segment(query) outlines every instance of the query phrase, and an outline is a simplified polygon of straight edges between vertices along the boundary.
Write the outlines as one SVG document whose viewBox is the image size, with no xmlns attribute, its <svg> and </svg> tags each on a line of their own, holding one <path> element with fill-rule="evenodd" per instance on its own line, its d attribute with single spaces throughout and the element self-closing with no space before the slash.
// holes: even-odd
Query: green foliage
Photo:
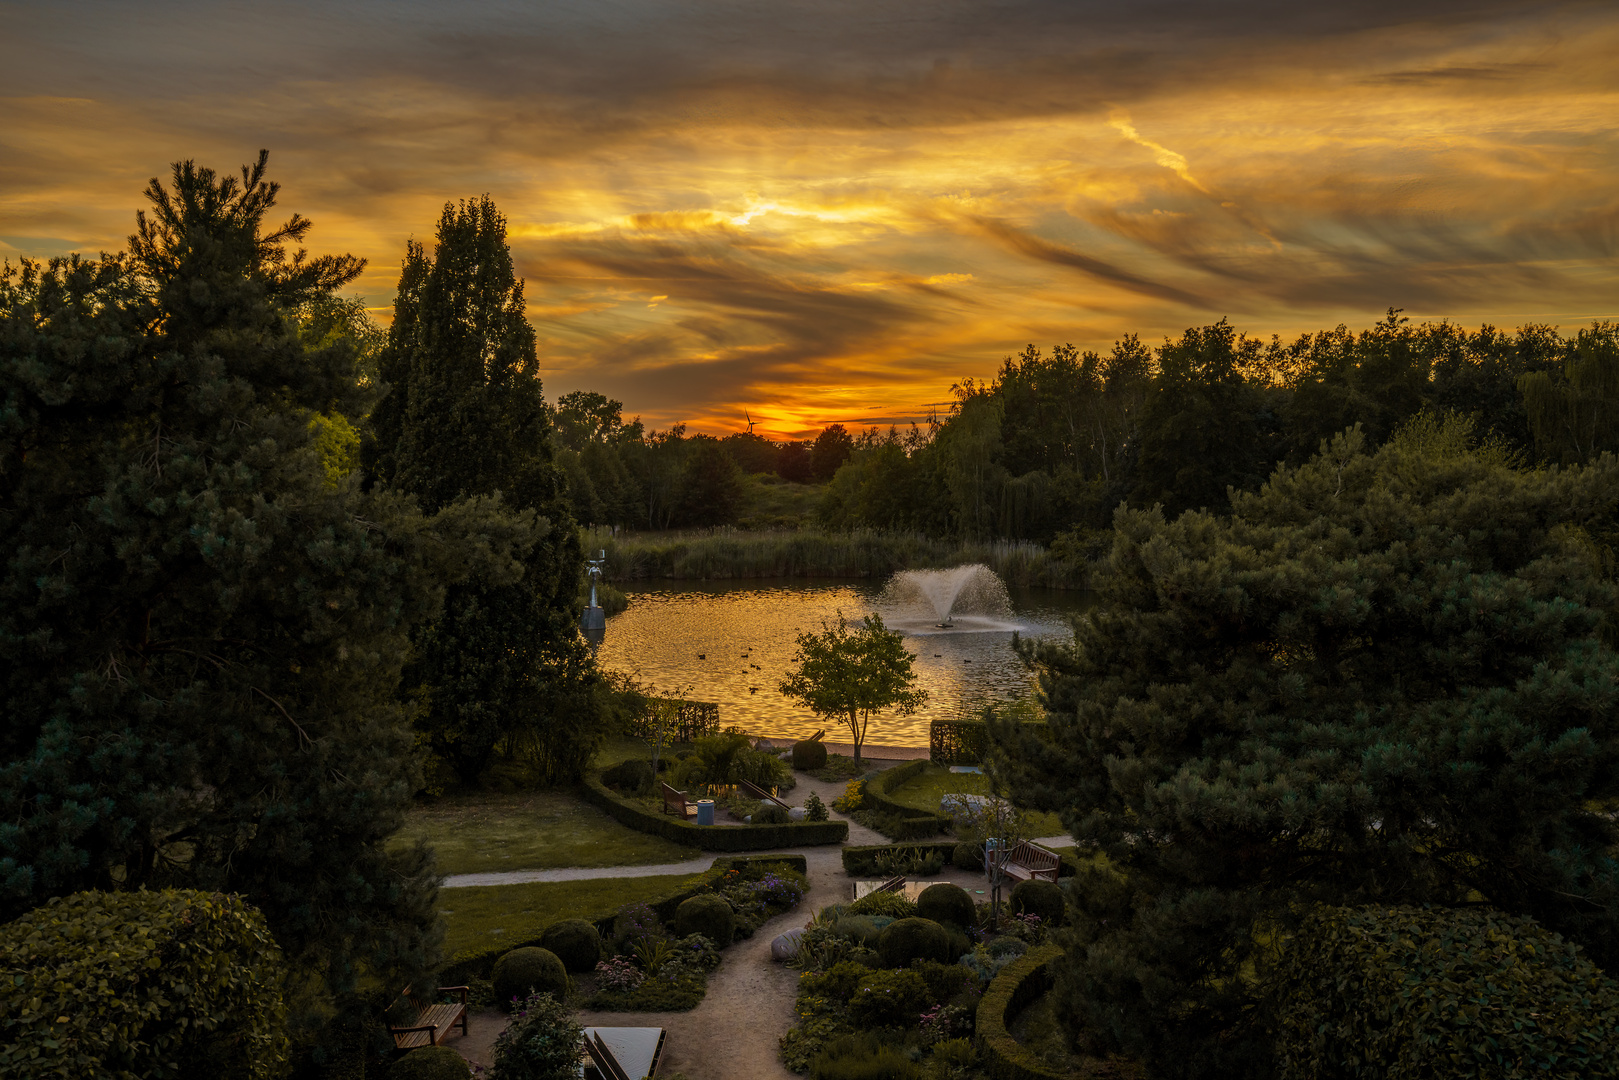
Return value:
<svg viewBox="0 0 1619 1080">
<path fill-rule="evenodd" d="M 723 785 L 734 781 L 733 770 L 737 757 L 751 749 L 750 740 L 746 734 L 734 730 L 697 739 L 692 748 L 692 752 L 671 769 L 671 782 L 676 788 L 686 789 L 699 785 Z"/>
<path fill-rule="evenodd" d="M 792 749 L 792 765 L 795 770 L 804 771 L 811 771 L 825 767 L 828 753 L 825 744 L 818 740 L 801 740 L 794 743 Z"/>
<path fill-rule="evenodd" d="M 929 1002 L 936 1005 L 950 1002 L 965 992 L 976 989 L 976 981 L 972 972 L 962 965 L 955 963 L 944 964 L 928 961 L 920 961 L 913 964 L 909 970 L 919 975 L 926 984 Z"/>
<path fill-rule="evenodd" d="M 964 841 L 955 845 L 952 851 L 951 860 L 952 865 L 958 868 L 968 870 L 982 870 L 984 865 L 984 853 L 981 845 Z"/>
<path fill-rule="evenodd" d="M 631 794 L 644 794 L 651 791 L 656 780 L 650 762 L 638 759 L 629 759 L 603 771 L 601 775 L 602 782 L 610 787 Z"/>
<path fill-rule="evenodd" d="M 1031 914 L 1038 917 L 1045 928 L 1060 926 L 1064 918 L 1065 901 L 1062 889 L 1054 882 L 1033 879 L 1017 883 L 1011 892 L 1009 908 L 1013 915 Z"/>
<path fill-rule="evenodd" d="M 918 917 L 909 917 L 897 921 L 884 928 L 879 938 L 878 951 L 885 967 L 902 967 L 916 960 L 929 960 L 944 963 L 953 961 L 949 936 L 939 923 Z"/>
<path fill-rule="evenodd" d="M 902 868 L 911 867 L 923 869 L 933 865 L 935 874 L 950 856 L 955 846 L 955 841 L 935 841 L 903 845 L 844 846 L 841 851 L 841 861 L 846 874 L 855 877 L 891 876 L 895 873 L 915 873 Z M 897 870 L 887 869 L 896 866 L 903 867 Z"/>
<path fill-rule="evenodd" d="M 815 822 L 825 822 L 828 818 L 828 810 L 817 793 L 811 792 L 804 804 L 806 821 Z"/>
<path fill-rule="evenodd" d="M 928 987 L 921 975 L 911 970 L 891 971 L 871 971 L 861 978 L 846 1005 L 851 1020 L 861 1027 L 910 1027 L 915 1025 L 921 1013 L 930 1003 Z"/>
<path fill-rule="evenodd" d="M 371 415 L 374 437 L 366 464 L 376 483 L 413 495 L 429 511 L 477 497 L 496 497 L 514 519 L 539 525 L 537 540 L 525 555 L 521 580 L 498 580 L 482 575 L 451 589 L 439 619 L 415 638 L 415 656 L 406 674 L 407 692 L 424 706 L 417 725 L 429 746 L 470 783 L 482 775 L 499 746 L 524 753 L 552 783 L 578 778 L 601 737 L 591 707 L 597 678 L 588 650 L 575 628 L 574 606 L 581 582 L 582 554 L 552 450 L 551 423 L 539 380 L 534 331 L 525 317 L 523 287 L 514 275 L 504 219 L 487 197 L 444 207 L 432 256 L 416 241 L 408 244 L 386 348 L 379 359 L 380 377 L 391 389 Z"/>
<path fill-rule="evenodd" d="M 930 722 L 930 761 L 941 766 L 960 765 L 979 765 L 987 755 L 989 744 L 987 724 L 981 720 L 935 720 Z"/>
<path fill-rule="evenodd" d="M 519 1003 L 535 994 L 551 994 L 560 998 L 566 995 L 568 984 L 567 971 L 562 961 L 548 949 L 530 946 L 510 950 L 496 961 L 490 976 L 496 1000 L 502 1007 L 513 1008 Z"/>
<path fill-rule="evenodd" d="M 540 992 L 519 1003 L 511 1021 L 495 1042 L 493 1054 L 492 1080 L 576 1080 L 583 1046 L 583 1029 L 559 997 Z"/>
<path fill-rule="evenodd" d="M 592 923 L 582 919 L 565 919 L 546 928 L 539 940 L 540 947 L 553 953 L 561 960 L 566 971 L 572 975 L 591 971 L 601 958 L 602 948 L 600 934 Z"/>
<path fill-rule="evenodd" d="M 326 1046 L 313 1025 L 358 1014 L 361 978 L 393 984 L 419 975 L 433 962 L 435 872 L 425 851 L 385 849 L 421 779 L 407 705 L 395 696 L 412 629 L 435 615 L 446 583 L 477 573 L 512 576 L 533 530 L 479 500 L 427 518 L 403 497 L 330 480 L 312 430 L 317 416 L 361 416 L 369 406 L 361 365 L 366 345 L 343 334 L 309 334 L 308 311 L 357 277 L 362 263 L 348 256 L 295 256 L 310 222 L 268 223 L 277 193 L 262 158 L 236 178 L 180 162 L 169 186 L 153 181 L 128 254 L 0 270 L 0 701 L 0 921 L 76 890 L 192 887 L 236 893 L 262 912 L 298 981 L 288 1005 L 300 1045 Z"/>
<path fill-rule="evenodd" d="M 700 1004 L 706 994 L 706 980 L 701 972 L 671 969 L 664 975 L 648 978 L 633 990 L 599 991 L 584 1001 L 585 1007 L 593 1010 L 613 1012 L 671 1012 L 688 1011 Z"/>
<path fill-rule="evenodd" d="M 796 780 L 791 767 L 772 752 L 747 748 L 736 753 L 732 760 L 728 778 L 734 783 L 745 780 L 767 789 L 776 788 L 779 794 L 796 786 Z"/>
<path fill-rule="evenodd" d="M 1486 908 L 1440 909 L 1367 907 L 1317 909 L 1286 944 L 1270 990 L 1277 1012 L 1277 1072 L 1283 1080 L 1326 1077 L 1408 1080 L 1412 1078 L 1570 1076 L 1619 1077 L 1619 987 L 1571 944 L 1526 918 L 1514 918 Z"/>
<path fill-rule="evenodd" d="M 809 632 L 798 635 L 794 664 L 798 666 L 780 684 L 780 693 L 805 705 L 818 716 L 848 725 L 855 748 L 854 761 L 860 762 L 860 752 L 873 714 L 893 707 L 901 715 L 909 715 L 927 701 L 927 692 L 915 688 L 914 655 L 904 648 L 902 635 L 886 630 L 879 615 L 871 614 L 852 633 L 840 612 L 836 625 L 827 625 L 820 634 Z"/>
<path fill-rule="evenodd" d="M 289 1063 L 282 956 L 261 915 L 235 896 L 180 890 L 133 893 L 80 893 L 56 899 L 0 927 L 0 1072 L 8 1076 L 103 1076 L 126 1080 L 204 1074 L 261 1078 L 284 1076 Z"/>
<path fill-rule="evenodd" d="M 468 1062 L 455 1050 L 442 1046 L 429 1046 L 415 1049 L 407 1053 L 392 1064 L 387 1071 L 387 1080 L 461 1080 L 472 1075 Z"/>
<path fill-rule="evenodd" d="M 674 921 L 675 932 L 682 937 L 698 933 L 723 949 L 731 944 L 734 935 L 735 921 L 730 905 L 723 898 L 716 895 L 708 894 L 693 897 L 683 902 L 676 911 Z"/>
<path fill-rule="evenodd" d="M 830 1041 L 809 1066 L 810 1080 L 922 1080 L 923 1071 L 900 1050 L 871 1034 L 863 1033 L 839 1036 Z"/>
<path fill-rule="evenodd" d="M 619 797 L 593 777 L 587 779 L 578 789 L 582 798 L 605 811 L 618 821 L 632 828 L 682 844 L 713 851 L 749 851 L 788 848 L 808 845 L 840 843 L 847 839 L 848 825 L 845 821 L 793 822 L 783 825 L 733 825 L 705 827 L 678 820 L 672 816 Z"/>
<path fill-rule="evenodd" d="M 900 892 L 886 891 L 870 893 L 849 905 L 847 909 L 851 914 L 880 915 L 895 919 L 912 918 L 918 915 L 918 905 Z"/>
<path fill-rule="evenodd" d="M 847 938 L 854 944 L 864 948 L 875 948 L 882 929 L 894 921 L 893 917 L 851 914 L 838 919 L 834 927 L 835 932 L 841 937 Z"/>
<path fill-rule="evenodd" d="M 788 812 L 782 808 L 773 804 L 763 804 L 756 813 L 752 815 L 753 824 L 766 824 L 775 825 L 786 824 L 790 819 Z"/>
<path fill-rule="evenodd" d="M 961 929 L 970 929 L 976 926 L 976 916 L 974 900 L 961 888 L 953 884 L 941 882 L 931 885 L 922 891 L 916 903 L 916 916 L 939 923 L 952 923 Z"/>
<path fill-rule="evenodd" d="M 1619 325 L 1599 321 L 1579 331 L 1562 366 L 1526 372 L 1517 380 L 1537 449 L 1547 460 L 1569 464 L 1590 462 L 1603 452 L 1619 449 L 1619 415 L 1612 404 L 1619 393 Z"/>
<path fill-rule="evenodd" d="M 870 974 L 873 969 L 868 965 L 848 960 L 839 962 L 823 972 L 807 972 L 800 977 L 799 994 L 824 998 L 837 1002 L 845 1002 L 852 997 L 860 982 Z"/>
<path fill-rule="evenodd" d="M 1255 1024 L 1254 973 L 1265 963 L 1265 943 L 1292 928 L 1307 903 L 1486 904 L 1543 924 L 1586 947 L 1599 965 L 1619 964 L 1619 866 L 1609 856 L 1619 832 L 1600 808 L 1618 797 L 1619 660 L 1603 639 L 1616 598 L 1589 537 L 1619 509 L 1619 460 L 1608 457 L 1582 469 L 1516 472 L 1454 438 L 1397 436 L 1375 455 L 1350 431 L 1303 467 L 1279 469 L 1261 493 L 1235 495 L 1230 519 L 1124 510 L 1097 607 L 1076 623 L 1075 642 L 1026 648 L 1041 670 L 1049 734 L 997 724 L 995 766 L 1024 801 L 1057 811 L 1106 858 L 1081 867 L 1059 1013 L 1105 1048 L 1145 1056 L 1190 1075 L 1262 1071 L 1271 1057 L 1267 1034 Z"/>
</svg>

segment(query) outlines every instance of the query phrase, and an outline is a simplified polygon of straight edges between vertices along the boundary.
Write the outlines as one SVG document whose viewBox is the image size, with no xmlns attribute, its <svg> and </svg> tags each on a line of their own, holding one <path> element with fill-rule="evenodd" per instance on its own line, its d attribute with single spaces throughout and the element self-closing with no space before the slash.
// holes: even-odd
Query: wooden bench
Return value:
<svg viewBox="0 0 1619 1080">
<path fill-rule="evenodd" d="M 792 809 L 785 802 L 766 791 L 761 787 L 747 780 L 740 780 L 737 786 L 750 797 L 761 802 L 771 802 L 785 811 Z"/>
<path fill-rule="evenodd" d="M 1060 859 L 1056 854 L 1024 840 L 1002 854 L 998 860 L 1001 872 L 1014 880 L 1023 881 L 1035 879 L 1057 882 Z"/>
<path fill-rule="evenodd" d="M 467 986 L 450 986 L 436 988 L 436 994 L 460 993 L 459 1003 L 434 1003 L 421 1000 L 407 987 L 401 995 L 417 1013 L 414 1024 L 401 1026 L 387 1025 L 398 1049 L 412 1049 L 417 1047 L 438 1045 L 458 1023 L 465 1037 L 468 1033 Z"/>
<path fill-rule="evenodd" d="M 665 782 L 660 782 L 665 812 L 675 814 L 683 818 L 695 818 L 698 811 L 696 805 L 688 801 L 686 794 L 673 788 Z"/>
</svg>

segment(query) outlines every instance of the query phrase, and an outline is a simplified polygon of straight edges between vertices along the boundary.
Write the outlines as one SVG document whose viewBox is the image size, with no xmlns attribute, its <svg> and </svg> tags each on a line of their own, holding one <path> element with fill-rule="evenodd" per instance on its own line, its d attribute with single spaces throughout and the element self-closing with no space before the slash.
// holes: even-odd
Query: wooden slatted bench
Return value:
<svg viewBox="0 0 1619 1080">
<path fill-rule="evenodd" d="M 665 782 L 660 782 L 665 812 L 675 814 L 683 818 L 695 818 L 698 812 L 696 805 L 688 801 L 686 794 L 673 788 Z"/>
<path fill-rule="evenodd" d="M 761 802 L 771 802 L 785 811 L 790 811 L 791 807 L 780 799 L 766 791 L 761 787 L 747 780 L 741 780 L 738 784 L 739 788 L 750 797 Z"/>
<path fill-rule="evenodd" d="M 1003 874 L 1018 881 L 1037 879 L 1057 882 L 1060 859 L 1056 854 L 1024 840 L 1007 851 L 999 859 L 1000 868 Z"/>
<path fill-rule="evenodd" d="M 434 1003 L 421 1000 L 407 987 L 401 995 L 417 1013 L 414 1024 L 401 1026 L 387 1025 L 398 1049 L 411 1049 L 424 1046 L 437 1046 L 458 1023 L 464 1037 L 468 1034 L 468 1009 L 467 1004 L 468 986 L 450 986 L 436 988 L 436 994 L 459 993 L 461 999 L 455 1003 Z"/>
</svg>

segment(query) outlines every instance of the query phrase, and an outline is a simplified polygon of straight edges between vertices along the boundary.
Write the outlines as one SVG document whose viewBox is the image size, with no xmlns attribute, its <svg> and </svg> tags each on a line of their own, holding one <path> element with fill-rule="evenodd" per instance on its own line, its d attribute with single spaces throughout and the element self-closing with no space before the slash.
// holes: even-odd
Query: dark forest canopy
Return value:
<svg viewBox="0 0 1619 1080">
<path fill-rule="evenodd" d="M 992 380 L 959 382 L 949 414 L 900 430 L 827 428 L 814 441 L 773 443 L 746 430 L 718 439 L 737 475 L 707 448 L 709 436 L 687 436 L 683 425 L 647 433 L 638 420 L 623 422 L 620 404 L 586 391 L 564 396 L 558 404 L 559 454 L 579 521 L 641 528 L 752 524 L 737 489 L 749 478 L 828 485 L 815 499 L 817 523 L 834 528 L 866 528 L 969 537 L 1081 542 L 1087 533 L 1109 529 L 1115 507 L 1161 505 L 1170 517 L 1189 509 L 1225 510 L 1228 489 L 1255 491 L 1279 464 L 1302 464 L 1331 436 L 1357 424 L 1373 448 L 1421 411 L 1467 416 L 1478 431 L 1532 463 L 1580 464 L 1619 446 L 1619 413 L 1607 388 L 1619 384 L 1619 326 L 1600 322 L 1565 339 L 1554 327 L 1530 324 L 1509 332 L 1487 325 L 1471 331 L 1447 322 L 1413 323 L 1391 308 L 1384 319 L 1357 334 L 1343 326 L 1287 340 L 1240 335 L 1227 321 L 1191 329 L 1155 348 L 1129 335 L 1105 355 L 1061 344 L 1045 353 L 1033 345 L 1004 361 Z"/>
</svg>

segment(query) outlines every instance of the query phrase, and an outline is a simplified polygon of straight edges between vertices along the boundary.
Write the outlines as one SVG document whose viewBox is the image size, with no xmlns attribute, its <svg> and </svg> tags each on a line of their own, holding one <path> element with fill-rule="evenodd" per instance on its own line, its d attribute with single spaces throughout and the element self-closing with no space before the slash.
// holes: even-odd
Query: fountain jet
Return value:
<svg viewBox="0 0 1619 1080">
<path fill-rule="evenodd" d="M 1011 630 L 1012 607 L 1004 585 L 996 574 L 983 564 L 970 564 L 941 570 L 910 570 L 896 573 L 884 588 L 878 600 L 879 605 L 890 609 L 901 622 L 936 630 L 954 630 L 961 619 L 963 630 Z"/>
</svg>

